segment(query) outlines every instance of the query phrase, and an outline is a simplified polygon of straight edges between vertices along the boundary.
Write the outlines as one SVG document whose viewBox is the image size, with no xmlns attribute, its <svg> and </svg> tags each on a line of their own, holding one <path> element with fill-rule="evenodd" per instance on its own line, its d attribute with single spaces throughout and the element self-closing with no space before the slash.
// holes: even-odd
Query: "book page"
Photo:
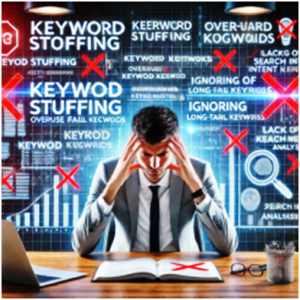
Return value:
<svg viewBox="0 0 300 300">
<path fill-rule="evenodd" d="M 150 258 L 139 258 L 137 259 L 126 260 L 120 261 L 106 261 L 101 264 L 98 268 L 94 276 L 94 280 L 97 280 L 97 278 L 108 278 L 123 277 L 127 275 L 131 274 L 150 273 L 157 277 L 157 270 L 156 261 Z"/>
<path fill-rule="evenodd" d="M 209 262 L 199 261 L 190 261 L 168 260 L 162 260 L 158 262 L 158 276 L 162 279 L 171 279 L 182 278 L 199 279 L 199 281 L 210 281 L 208 280 L 217 281 L 222 281 L 222 277 L 220 276 L 219 272 L 213 263 Z"/>
</svg>

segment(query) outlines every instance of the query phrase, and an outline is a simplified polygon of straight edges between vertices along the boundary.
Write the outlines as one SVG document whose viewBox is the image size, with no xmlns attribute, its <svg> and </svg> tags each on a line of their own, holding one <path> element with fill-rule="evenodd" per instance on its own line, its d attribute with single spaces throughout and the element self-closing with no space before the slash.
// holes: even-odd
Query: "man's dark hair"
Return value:
<svg viewBox="0 0 300 300">
<path fill-rule="evenodd" d="M 142 109 L 133 117 L 132 124 L 132 129 L 133 133 L 139 137 L 143 137 L 149 144 L 153 144 L 158 143 L 165 139 L 165 138 L 173 136 L 178 130 L 178 120 L 176 115 L 173 111 L 166 107 L 160 106 L 150 106 Z"/>
</svg>

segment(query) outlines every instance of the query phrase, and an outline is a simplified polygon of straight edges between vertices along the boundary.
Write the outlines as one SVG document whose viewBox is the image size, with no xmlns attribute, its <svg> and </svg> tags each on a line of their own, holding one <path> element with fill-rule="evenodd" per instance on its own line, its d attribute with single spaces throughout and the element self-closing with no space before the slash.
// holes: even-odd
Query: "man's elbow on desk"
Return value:
<svg viewBox="0 0 300 300">
<path fill-rule="evenodd" d="M 230 256 L 236 251 L 237 247 L 238 246 L 235 246 L 225 249 L 225 252 L 223 248 L 222 253 L 219 253 L 223 256 Z"/>
<path fill-rule="evenodd" d="M 86 248 L 81 246 L 78 240 L 77 235 L 73 232 L 72 236 L 72 240 L 71 241 L 73 250 L 80 256 L 83 257 L 87 255 L 89 253 Z"/>
<path fill-rule="evenodd" d="M 215 245 L 212 245 L 216 248 L 217 252 L 223 256 L 229 256 L 231 255 L 237 250 L 239 241 L 237 233 L 236 234 L 235 239 L 234 237 L 230 243 L 224 243 L 221 248 L 219 245 L 218 249 Z"/>
<path fill-rule="evenodd" d="M 80 237 L 76 231 L 76 226 L 73 231 L 71 241 L 73 250 L 80 256 L 82 257 L 86 256 L 92 252 L 94 250 L 98 243 L 100 239 L 97 238 L 96 242 L 95 242 L 90 235 L 89 240 L 86 238 L 82 236 Z"/>
<path fill-rule="evenodd" d="M 72 237 L 72 247 L 73 249 L 78 255 L 82 257 L 86 257 L 88 255 L 94 250 L 97 244 L 92 246 L 91 245 L 85 246 L 84 244 L 82 245 L 79 244 L 77 240 L 77 242 L 74 242 L 74 239 L 76 239 L 76 237 Z"/>
</svg>

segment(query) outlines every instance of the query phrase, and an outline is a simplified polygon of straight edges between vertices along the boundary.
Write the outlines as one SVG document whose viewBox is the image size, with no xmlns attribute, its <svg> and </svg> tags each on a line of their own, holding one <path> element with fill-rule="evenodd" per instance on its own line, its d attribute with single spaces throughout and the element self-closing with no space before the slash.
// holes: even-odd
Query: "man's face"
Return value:
<svg viewBox="0 0 300 300">
<path fill-rule="evenodd" d="M 169 139 L 166 139 L 158 143 L 152 145 L 148 143 L 144 140 L 141 139 L 142 145 L 137 154 L 137 159 L 147 179 L 152 183 L 156 183 L 163 177 L 171 162 L 173 155 L 167 146 Z"/>
</svg>

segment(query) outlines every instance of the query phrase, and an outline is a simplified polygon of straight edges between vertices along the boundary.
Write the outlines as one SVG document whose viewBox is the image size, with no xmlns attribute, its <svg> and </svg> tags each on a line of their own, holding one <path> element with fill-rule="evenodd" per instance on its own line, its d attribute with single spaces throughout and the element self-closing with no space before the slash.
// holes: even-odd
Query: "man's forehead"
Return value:
<svg viewBox="0 0 300 300">
<path fill-rule="evenodd" d="M 158 152 L 165 151 L 168 145 L 169 139 L 170 138 L 167 138 L 158 143 L 156 143 L 152 145 L 148 143 L 143 139 L 141 139 L 141 143 L 142 143 L 141 147 L 142 149 L 147 151 Z"/>
</svg>

